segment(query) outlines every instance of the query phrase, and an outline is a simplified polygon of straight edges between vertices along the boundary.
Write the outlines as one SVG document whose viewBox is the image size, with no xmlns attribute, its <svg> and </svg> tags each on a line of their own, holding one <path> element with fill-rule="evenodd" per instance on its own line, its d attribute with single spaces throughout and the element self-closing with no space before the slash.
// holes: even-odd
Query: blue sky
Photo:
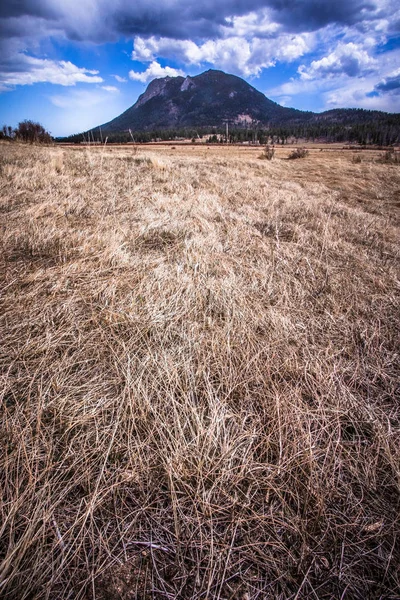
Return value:
<svg viewBox="0 0 400 600">
<path fill-rule="evenodd" d="M 108 121 L 133 104 L 152 78 L 170 75 L 196 75 L 212 67 L 239 75 L 276 102 L 304 110 L 320 111 L 338 107 L 355 107 L 400 112 L 400 4 L 392 0 L 175 0 L 2 0 L 0 7 L 0 126 L 4 123 L 14 126 L 24 118 L 39 121 L 54 135 L 65 135 L 82 131 Z"/>
</svg>

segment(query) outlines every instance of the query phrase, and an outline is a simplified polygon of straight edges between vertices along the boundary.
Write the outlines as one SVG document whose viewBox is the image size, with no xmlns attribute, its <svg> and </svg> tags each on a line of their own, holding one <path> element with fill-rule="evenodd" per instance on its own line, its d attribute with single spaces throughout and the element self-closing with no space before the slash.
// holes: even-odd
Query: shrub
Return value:
<svg viewBox="0 0 400 600">
<path fill-rule="evenodd" d="M 352 157 L 352 161 L 354 164 L 358 164 L 362 162 L 361 155 L 359 154 L 354 154 Z"/>
<path fill-rule="evenodd" d="M 14 131 L 12 127 L 11 126 L 3 125 L 2 129 L 0 132 L 0 139 L 12 139 L 14 136 Z"/>
<path fill-rule="evenodd" d="M 44 127 L 40 123 L 36 123 L 30 120 L 26 120 L 19 123 L 18 127 L 15 131 L 15 137 L 19 140 L 24 142 L 35 143 L 50 143 L 52 140 L 50 133 L 46 131 Z"/>
<path fill-rule="evenodd" d="M 399 151 L 395 151 L 394 148 L 390 148 L 384 152 L 378 159 L 378 162 L 390 164 L 400 164 L 400 153 Z"/>
<path fill-rule="evenodd" d="M 289 160 L 304 158 L 308 156 L 309 152 L 306 148 L 302 147 L 304 148 L 297 148 L 293 150 L 292 151 L 289 155 L 288 158 Z"/>
<path fill-rule="evenodd" d="M 269 145 L 266 145 L 263 150 L 263 152 L 260 156 L 259 158 L 261 159 L 268 160 L 272 160 L 274 156 L 275 152 L 275 149 Z"/>
</svg>

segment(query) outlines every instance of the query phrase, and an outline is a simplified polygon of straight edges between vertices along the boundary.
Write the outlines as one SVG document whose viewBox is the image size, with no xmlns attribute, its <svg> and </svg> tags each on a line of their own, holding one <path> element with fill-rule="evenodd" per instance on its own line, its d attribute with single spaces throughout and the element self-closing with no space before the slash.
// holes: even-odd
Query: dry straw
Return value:
<svg viewBox="0 0 400 600">
<path fill-rule="evenodd" d="M 272 160 L 261 161 L 250 151 L 164 149 L 132 155 L 127 149 L 44 149 L 5 144 L 0 146 L 1 291 L 1 464 L 0 597 L 10 599 L 209 599 L 398 598 L 399 592 L 399 413 L 398 398 L 399 204 L 400 172 L 397 166 L 326 153 L 310 154 L 307 161 Z"/>
</svg>

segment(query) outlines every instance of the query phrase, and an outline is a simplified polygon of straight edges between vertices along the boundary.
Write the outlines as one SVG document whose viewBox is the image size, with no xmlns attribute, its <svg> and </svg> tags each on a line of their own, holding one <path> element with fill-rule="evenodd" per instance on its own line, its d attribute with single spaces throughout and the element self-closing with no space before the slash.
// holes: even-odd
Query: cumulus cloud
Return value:
<svg viewBox="0 0 400 600">
<path fill-rule="evenodd" d="M 309 109 L 306 102 L 312 96 L 318 95 L 320 99 L 320 105 L 317 110 L 326 110 L 336 108 L 362 108 L 372 110 L 380 110 L 390 112 L 398 112 L 400 107 L 398 97 L 392 94 L 370 95 L 374 88 L 376 75 L 372 75 L 359 79 L 355 78 L 351 79 L 343 75 L 334 79 L 316 80 L 292 80 L 280 86 L 265 90 L 266 96 L 284 105 L 299 106 L 300 102 L 303 110 Z"/>
<path fill-rule="evenodd" d="M 334 51 L 321 59 L 316 61 L 312 61 L 309 67 L 301 65 L 298 70 L 302 80 L 333 77 L 339 74 L 344 74 L 350 77 L 357 77 L 365 74 L 375 69 L 378 63 L 367 51 L 360 46 L 354 43 L 338 44 Z"/>
<path fill-rule="evenodd" d="M 132 70 L 128 73 L 131 80 L 138 81 L 145 83 L 155 78 L 160 78 L 168 76 L 172 77 L 181 76 L 185 76 L 185 73 L 182 71 L 168 66 L 162 67 L 157 61 L 153 61 L 149 66 L 144 72 L 136 72 Z"/>
<path fill-rule="evenodd" d="M 400 112 L 400 52 L 395 49 L 389 52 L 376 54 L 374 68 L 369 68 L 357 77 L 351 77 L 343 71 L 338 70 L 329 76 L 301 77 L 294 77 L 280 85 L 263 90 L 266 95 L 278 102 L 285 96 L 290 96 L 290 104 L 308 110 L 307 102 L 310 97 L 317 97 L 321 100 L 318 110 L 325 110 L 333 108 L 352 108 L 356 107 L 374 110 L 381 110 L 389 112 Z"/>
<path fill-rule="evenodd" d="M 104 80 L 98 75 L 98 71 L 80 68 L 68 61 L 55 61 L 47 59 L 41 59 L 23 54 L 18 54 L 11 63 L 6 63 L 2 62 L 0 65 L 0 84 L 4 90 L 11 89 L 15 86 L 22 85 L 28 85 L 45 82 L 65 86 L 72 86 L 79 82 L 90 83 L 99 83 Z"/>
<path fill-rule="evenodd" d="M 285 61 L 289 62 L 302 56 L 311 49 L 314 43 L 314 37 L 310 34 L 289 35 L 284 33 L 278 40 L 255 38 L 249 41 L 238 37 L 229 37 L 225 39 L 209 40 L 200 45 L 190 40 L 179 40 L 151 37 L 147 39 L 140 37 L 135 38 L 132 59 L 143 62 L 154 61 L 157 56 L 177 60 L 186 64 L 199 66 L 204 63 L 232 72 L 248 76 L 258 76 L 262 69 L 272 66 L 278 61 Z"/>
<path fill-rule="evenodd" d="M 380 110 L 388 112 L 399 112 L 399 99 L 398 95 L 388 93 L 376 96 L 370 93 L 374 86 L 373 82 L 369 77 L 364 80 L 360 81 L 353 80 L 350 85 L 339 88 L 332 89 L 324 94 L 324 102 L 326 108 L 358 107 L 370 110 Z"/>
<path fill-rule="evenodd" d="M 126 83 L 127 81 L 128 80 L 124 77 L 122 77 L 118 75 L 113 75 L 113 76 L 116 80 L 117 81 L 120 83 Z"/>
<path fill-rule="evenodd" d="M 249 37 L 271 37 L 280 32 L 281 30 L 280 24 L 273 20 L 271 10 L 269 9 L 262 9 L 258 11 L 252 11 L 245 15 L 228 17 L 226 20 L 226 25 L 222 30 L 225 36 L 234 37 L 232 36 Z"/>
</svg>

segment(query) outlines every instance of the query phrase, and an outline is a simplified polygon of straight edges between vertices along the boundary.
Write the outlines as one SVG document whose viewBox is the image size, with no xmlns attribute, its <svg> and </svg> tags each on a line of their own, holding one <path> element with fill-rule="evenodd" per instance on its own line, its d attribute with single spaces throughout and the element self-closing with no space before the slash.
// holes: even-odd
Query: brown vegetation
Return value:
<svg viewBox="0 0 400 600">
<path fill-rule="evenodd" d="M 390 148 L 384 152 L 380 157 L 380 162 L 384 163 L 395 164 L 400 165 L 400 151 L 397 150 L 397 152 L 394 148 Z"/>
<path fill-rule="evenodd" d="M 19 123 L 17 128 L 15 130 L 10 126 L 4 125 L 0 133 L 0 140 L 15 140 L 22 142 L 33 144 L 49 144 L 53 141 L 50 133 L 46 131 L 44 127 L 39 123 L 34 122 L 30 120 L 26 120 Z"/>
<path fill-rule="evenodd" d="M 1 479 L 0 596 L 11 599 L 270 599 L 398 598 L 400 557 L 399 536 L 400 437 L 398 395 L 399 224 L 400 174 L 398 166 L 365 160 L 355 165 L 349 155 L 310 154 L 308 161 L 258 161 L 256 153 L 217 149 L 140 150 L 133 157 L 128 149 L 59 149 L 2 144 L 0 148 L 1 285 L 0 333 Z"/>
<path fill-rule="evenodd" d="M 269 145 L 268 144 L 264 147 L 263 152 L 259 157 L 261 159 L 268 160 L 272 160 L 274 157 L 275 153 L 275 149 Z"/>
<path fill-rule="evenodd" d="M 304 147 L 298 147 L 291 151 L 289 155 L 288 154 L 288 159 L 292 160 L 305 158 L 309 155 L 309 151 Z"/>
</svg>

